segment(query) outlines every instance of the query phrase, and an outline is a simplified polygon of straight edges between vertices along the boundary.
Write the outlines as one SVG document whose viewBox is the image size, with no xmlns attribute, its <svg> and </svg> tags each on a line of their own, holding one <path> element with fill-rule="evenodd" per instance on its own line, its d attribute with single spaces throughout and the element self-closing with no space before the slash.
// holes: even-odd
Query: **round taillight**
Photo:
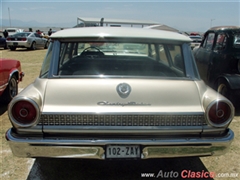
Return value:
<svg viewBox="0 0 240 180">
<path fill-rule="evenodd" d="M 218 127 L 222 127 L 229 123 L 232 120 L 233 116 L 233 109 L 230 104 L 226 103 L 228 102 L 220 101 L 216 101 L 208 107 L 208 111 L 207 114 L 209 123 L 213 126 Z"/>
<path fill-rule="evenodd" d="M 36 105 L 28 101 L 24 100 L 19 100 L 21 101 L 18 101 L 14 104 L 13 105 L 11 109 L 11 112 L 14 122 L 21 126 L 29 126 L 33 124 L 37 119 L 38 115 L 38 111 Z"/>
</svg>

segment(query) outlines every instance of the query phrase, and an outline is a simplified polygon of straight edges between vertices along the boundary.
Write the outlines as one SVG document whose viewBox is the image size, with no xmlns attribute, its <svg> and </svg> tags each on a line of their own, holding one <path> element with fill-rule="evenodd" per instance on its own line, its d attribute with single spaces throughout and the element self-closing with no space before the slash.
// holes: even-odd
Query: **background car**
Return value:
<svg viewBox="0 0 240 180">
<path fill-rule="evenodd" d="M 240 26 L 221 26 L 219 27 L 214 27 L 208 30 L 205 34 L 203 41 L 198 49 L 194 50 L 194 54 L 195 58 L 201 77 L 206 83 L 208 85 L 213 88 L 226 97 L 232 101 L 236 108 L 240 103 L 239 99 L 240 97 L 240 42 Z"/>
<path fill-rule="evenodd" d="M 0 39 L 0 47 L 6 49 L 7 49 L 7 45 L 6 40 L 3 36 L 1 32 Z"/>
<path fill-rule="evenodd" d="M 16 50 L 16 48 L 25 48 L 35 50 L 40 47 L 47 49 L 49 44 L 48 40 L 44 38 L 40 35 L 38 33 L 30 32 L 22 32 L 12 35 L 8 36 L 7 39 L 7 45 L 10 49 L 11 50 Z"/>
<path fill-rule="evenodd" d="M 17 33 L 25 31 L 23 30 L 25 29 L 13 28 L 6 28 L 7 31 L 9 36 Z"/>
<path fill-rule="evenodd" d="M 9 103 L 12 99 L 12 98 L 18 94 L 18 83 L 23 80 L 22 79 L 24 75 L 24 74 L 21 69 L 21 65 L 20 61 L 12 59 L 0 59 L 0 101 L 5 103 Z"/>
<path fill-rule="evenodd" d="M 61 30 L 50 36 L 52 40 L 45 57 L 39 77 L 12 100 L 8 107 L 9 117 L 12 126 L 5 134 L 14 155 L 27 158 L 46 157 L 104 159 L 141 159 L 175 157 L 204 156 L 221 155 L 226 152 L 234 138 L 234 133 L 229 127 L 234 115 L 234 108 L 230 101 L 209 87 L 201 80 L 192 55 L 192 51 L 189 47 L 190 38 L 175 32 L 143 28 L 105 27 L 86 27 Z"/>
<path fill-rule="evenodd" d="M 192 35 L 190 36 L 189 36 L 192 40 L 191 45 L 190 43 L 191 49 L 194 49 L 195 47 L 199 47 L 202 41 L 202 37 L 201 36 L 197 36 L 196 34 L 196 36 Z"/>
<path fill-rule="evenodd" d="M 201 36 L 200 33 L 196 32 L 192 32 L 188 35 L 193 36 Z"/>
</svg>

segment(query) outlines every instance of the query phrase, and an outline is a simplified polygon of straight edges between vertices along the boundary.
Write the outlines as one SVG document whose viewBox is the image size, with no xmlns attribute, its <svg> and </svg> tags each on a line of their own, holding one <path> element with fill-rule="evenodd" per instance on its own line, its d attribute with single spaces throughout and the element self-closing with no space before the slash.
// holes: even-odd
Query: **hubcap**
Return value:
<svg viewBox="0 0 240 180">
<path fill-rule="evenodd" d="M 13 97 L 17 95 L 17 83 L 15 79 L 13 77 L 10 82 L 9 90 L 10 92 L 11 97 Z"/>
<path fill-rule="evenodd" d="M 36 44 L 34 42 L 33 44 L 33 48 L 35 51 L 36 47 Z"/>
</svg>

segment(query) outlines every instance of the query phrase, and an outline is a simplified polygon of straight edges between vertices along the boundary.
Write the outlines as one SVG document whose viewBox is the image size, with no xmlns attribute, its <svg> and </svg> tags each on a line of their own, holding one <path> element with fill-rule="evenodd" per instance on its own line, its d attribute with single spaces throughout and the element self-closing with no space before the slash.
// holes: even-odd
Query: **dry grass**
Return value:
<svg viewBox="0 0 240 180">
<path fill-rule="evenodd" d="M 231 177 L 216 177 L 215 180 L 222 179 L 226 180 L 240 179 L 240 156 L 239 152 L 240 146 L 240 116 L 235 116 L 235 117 L 230 126 L 230 128 L 234 131 L 235 137 L 233 142 L 230 147 L 228 152 L 225 155 L 219 156 L 206 157 L 200 158 L 205 166 L 208 170 L 210 172 L 215 172 L 216 174 L 223 173 L 230 173 L 228 174 L 234 173 L 238 173 L 238 177 L 235 178 Z"/>
</svg>

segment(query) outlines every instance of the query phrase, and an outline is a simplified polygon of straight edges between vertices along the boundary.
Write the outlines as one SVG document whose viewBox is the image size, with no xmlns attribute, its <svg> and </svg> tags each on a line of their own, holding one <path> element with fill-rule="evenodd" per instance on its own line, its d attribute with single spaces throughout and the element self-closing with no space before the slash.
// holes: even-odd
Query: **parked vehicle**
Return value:
<svg viewBox="0 0 240 180">
<path fill-rule="evenodd" d="M 47 49 L 49 43 L 47 39 L 43 38 L 40 34 L 32 32 L 20 32 L 22 33 L 17 33 L 13 35 L 8 36 L 7 41 L 7 45 L 10 49 L 11 50 L 16 50 L 16 48 L 25 48 L 29 49 L 36 50 L 36 49 L 41 47 Z"/>
<path fill-rule="evenodd" d="M 21 69 L 21 65 L 20 61 L 12 59 L 0 59 L 0 98 L 1 102 L 8 103 L 12 100 L 12 98 L 18 94 L 18 83 L 21 82 L 24 75 L 24 74 Z"/>
<path fill-rule="evenodd" d="M 11 101 L 8 108 L 9 116 L 12 126 L 5 134 L 14 155 L 27 158 L 36 157 L 84 158 L 95 159 L 140 159 L 174 157 L 205 156 L 221 155 L 226 152 L 234 138 L 234 134 L 229 126 L 234 116 L 234 108 L 230 101 L 209 87 L 201 80 L 189 45 L 191 41 L 189 37 L 173 32 L 141 28 L 107 27 L 86 27 L 62 30 L 51 35 L 52 40 L 43 63 L 39 77 Z"/>
<path fill-rule="evenodd" d="M 1 34 L 0 37 L 0 47 L 6 49 L 7 49 L 7 45 L 6 40 Z"/>
<path fill-rule="evenodd" d="M 7 31 L 9 36 L 17 33 L 25 31 L 23 29 L 15 28 L 6 28 Z"/>
<path fill-rule="evenodd" d="M 214 27 L 208 30 L 205 34 L 204 39 L 199 48 L 194 51 L 194 54 L 201 78 L 210 86 L 229 99 L 236 107 L 239 105 L 240 89 L 240 26 L 221 26 L 219 27 Z"/>
<path fill-rule="evenodd" d="M 192 32 L 191 31 L 190 36 L 202 36 L 197 32 Z"/>
<path fill-rule="evenodd" d="M 189 36 L 192 40 L 191 45 L 190 43 L 191 49 L 194 49 L 195 47 L 199 47 L 202 41 L 202 37 L 200 36 Z"/>
</svg>

